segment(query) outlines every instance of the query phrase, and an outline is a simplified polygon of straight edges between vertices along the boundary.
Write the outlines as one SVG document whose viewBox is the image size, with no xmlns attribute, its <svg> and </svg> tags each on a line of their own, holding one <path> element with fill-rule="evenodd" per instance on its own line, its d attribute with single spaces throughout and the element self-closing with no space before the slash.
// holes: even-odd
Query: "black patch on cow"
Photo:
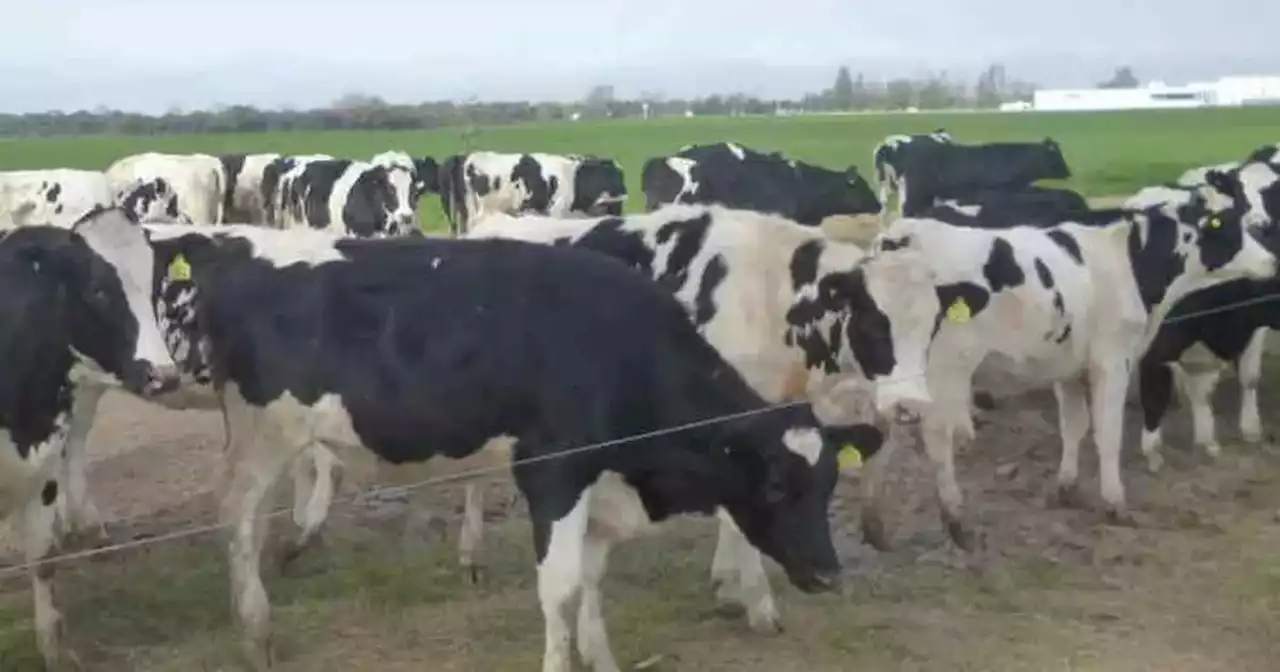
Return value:
<svg viewBox="0 0 1280 672">
<path fill-rule="evenodd" d="M 1021 286 L 1026 279 L 1024 271 L 1017 263 L 1012 245 L 1005 238 L 997 237 L 992 244 L 988 259 L 983 268 L 983 272 L 992 292 L 996 292 Z"/>
<path fill-rule="evenodd" d="M 936 286 L 936 292 L 940 305 L 940 311 L 935 320 L 933 335 L 936 336 L 942 322 L 946 317 L 946 312 L 957 300 L 962 299 L 968 305 L 971 318 L 977 316 L 988 304 L 992 293 L 978 284 L 963 281 Z"/>
<path fill-rule="evenodd" d="M 553 176 L 549 179 L 545 178 L 541 164 L 534 158 L 527 154 L 523 154 L 513 168 L 510 177 L 511 181 L 518 181 L 524 183 L 526 190 L 526 200 L 521 204 L 520 209 L 543 213 L 547 212 L 552 198 L 559 186 L 557 178 Z"/>
<path fill-rule="evenodd" d="M 45 194 L 46 201 L 49 203 L 53 203 L 57 201 L 60 195 L 62 189 L 60 183 L 54 182 L 48 189 Z"/>
<path fill-rule="evenodd" d="M 1061 315 L 1065 315 L 1065 306 L 1063 296 L 1060 291 L 1054 291 L 1052 304 L 1056 312 Z"/>
<path fill-rule="evenodd" d="M 1035 268 L 1040 281 L 1043 286 L 1048 289 L 1053 289 L 1055 282 L 1053 276 L 1049 268 L 1042 259 L 1037 257 L 1034 262 Z"/>
<path fill-rule="evenodd" d="M 573 238 L 570 236 L 563 236 L 552 239 L 552 246 L 568 246 L 573 244 Z"/>
<path fill-rule="evenodd" d="M 56 215 L 57 214 L 62 214 L 64 210 L 64 205 L 60 203 L 56 205 L 54 210 Z"/>
<path fill-rule="evenodd" d="M 798 291 L 806 285 L 814 283 L 817 279 L 819 260 L 825 248 L 823 241 L 815 238 L 798 245 L 793 253 L 790 265 L 790 270 L 793 290 Z"/>
<path fill-rule="evenodd" d="M 44 506 L 49 506 L 53 505 L 57 498 L 58 494 L 58 489 L 57 482 L 52 480 L 47 480 L 44 485 L 41 492 L 41 501 Z"/>
<path fill-rule="evenodd" d="M 715 291 L 728 275 L 728 267 L 720 255 L 715 255 L 708 262 L 704 268 L 695 298 L 694 307 L 695 305 L 694 323 L 700 328 L 710 322 L 716 316 L 717 308 L 713 297 Z"/>
<path fill-rule="evenodd" d="M 666 266 L 656 280 L 670 291 L 674 293 L 686 284 L 690 265 L 702 248 L 711 223 L 710 214 L 704 214 L 696 218 L 688 220 L 676 220 L 668 222 L 659 227 L 654 237 L 658 244 L 667 244 L 674 236 L 675 241 L 671 248 L 666 260 Z"/>
<path fill-rule="evenodd" d="M 572 245 L 591 250 L 613 257 L 651 277 L 653 273 L 654 251 L 646 242 L 642 231 L 625 231 L 626 220 L 619 217 L 612 217 L 601 220 L 579 237 Z"/>
<path fill-rule="evenodd" d="M 1227 219 L 1224 215 L 1216 218 L 1218 227 L 1203 226 L 1200 230 L 1198 250 L 1201 262 L 1208 271 L 1213 271 L 1229 263 L 1242 249 L 1244 242 L 1243 238 L 1246 234 L 1238 218 Z M 1168 226 L 1172 226 L 1173 222 L 1164 222 Z"/>
<path fill-rule="evenodd" d="M 388 170 L 382 166 L 366 167 L 350 187 L 342 211 L 343 219 L 348 231 L 358 236 L 367 236 L 381 232 L 387 232 L 389 214 L 398 210 L 398 196 L 388 176 Z"/>
<path fill-rule="evenodd" d="M 911 242 L 911 238 L 908 234 L 899 238 L 883 238 L 881 242 L 881 248 L 885 251 L 892 251 L 902 249 L 908 247 Z"/>
<path fill-rule="evenodd" d="M 246 154 L 226 154 L 218 157 L 223 169 L 225 177 L 223 200 L 224 221 L 240 221 L 248 218 L 235 210 L 235 196 L 240 176 L 244 166 Z"/>
<path fill-rule="evenodd" d="M 1060 344 L 1065 342 L 1070 338 L 1072 331 L 1072 325 L 1068 324 L 1064 329 L 1062 333 L 1055 339 L 1056 343 Z"/>
<path fill-rule="evenodd" d="M 1136 222 L 1131 226 L 1127 240 L 1131 267 L 1144 307 L 1148 312 L 1161 302 L 1173 281 L 1185 272 L 1186 260 L 1175 253 L 1179 237 L 1179 228 L 1174 220 L 1150 210 L 1147 214 L 1146 238 L 1145 245 L 1142 239 L 1143 227 Z"/>
<path fill-rule="evenodd" d="M 612 202 L 602 206 L 597 206 L 597 200 L 606 195 L 625 197 L 626 193 L 625 178 L 619 166 L 612 160 L 589 156 L 581 158 L 573 173 L 573 192 L 574 198 L 569 210 L 591 216 L 622 215 L 623 201 Z"/>
<path fill-rule="evenodd" d="M 1048 238 L 1055 243 L 1065 251 L 1079 264 L 1083 264 L 1084 262 L 1082 253 L 1078 243 L 1070 233 L 1059 229 L 1051 229 L 1047 233 Z"/>
</svg>

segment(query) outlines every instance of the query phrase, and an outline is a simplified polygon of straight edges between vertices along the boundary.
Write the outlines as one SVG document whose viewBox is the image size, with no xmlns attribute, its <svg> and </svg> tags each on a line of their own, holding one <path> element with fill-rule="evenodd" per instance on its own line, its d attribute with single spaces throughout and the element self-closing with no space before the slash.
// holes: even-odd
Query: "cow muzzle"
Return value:
<svg viewBox="0 0 1280 672">
<path fill-rule="evenodd" d="M 875 395 L 877 412 L 884 417 L 900 423 L 918 423 L 932 402 L 923 375 L 914 376 L 903 376 L 896 379 L 891 378 L 884 381 L 877 382 Z"/>
<path fill-rule="evenodd" d="M 154 367 L 148 367 L 145 381 L 142 387 L 142 396 L 149 397 L 155 396 L 178 389 L 180 382 L 180 371 L 176 365 L 170 364 Z"/>
</svg>

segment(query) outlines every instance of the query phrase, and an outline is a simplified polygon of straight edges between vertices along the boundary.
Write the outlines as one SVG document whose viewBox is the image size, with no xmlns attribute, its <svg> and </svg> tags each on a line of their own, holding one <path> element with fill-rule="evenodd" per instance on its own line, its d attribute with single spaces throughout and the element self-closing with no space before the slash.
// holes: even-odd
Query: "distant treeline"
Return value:
<svg viewBox="0 0 1280 672">
<path fill-rule="evenodd" d="M 162 115 L 145 115 L 101 108 L 91 111 L 0 114 L 0 136 L 54 136 L 100 134 L 140 135 L 345 130 L 427 130 L 446 126 L 491 125 L 540 121 L 545 122 L 577 118 L 742 115 L 871 110 L 993 108 L 1006 101 L 1029 99 L 1035 85 L 1006 79 L 1003 66 L 993 65 L 972 85 L 949 79 L 944 72 L 923 78 L 871 81 L 841 66 L 831 88 L 793 100 L 769 100 L 742 94 L 716 95 L 695 99 L 668 99 L 657 93 L 644 93 L 636 99 L 616 99 L 611 85 L 597 85 L 579 102 L 428 102 L 412 105 L 390 104 L 375 96 L 349 93 L 325 108 L 302 110 L 270 110 L 240 105 L 197 111 L 173 110 Z"/>
</svg>

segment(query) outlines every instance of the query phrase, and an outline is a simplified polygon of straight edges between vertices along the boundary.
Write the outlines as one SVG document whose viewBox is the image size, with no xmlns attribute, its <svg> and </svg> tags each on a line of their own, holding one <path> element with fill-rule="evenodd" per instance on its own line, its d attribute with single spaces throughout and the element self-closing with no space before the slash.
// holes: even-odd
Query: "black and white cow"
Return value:
<svg viewBox="0 0 1280 672">
<path fill-rule="evenodd" d="M 482 151 L 448 157 L 440 166 L 439 190 L 442 207 L 450 222 L 451 233 L 455 238 L 468 230 L 470 222 L 489 213 L 532 213 L 556 216 L 596 216 L 621 214 L 627 195 L 623 170 L 611 159 L 590 156 L 545 154 L 541 153 L 519 154 Z"/>
<path fill-rule="evenodd" d="M 563 219 L 494 215 L 479 221 L 468 237 L 511 239 L 584 248 L 619 258 L 677 296 L 700 333 L 732 364 L 762 397 L 774 402 L 808 397 L 825 418 L 874 423 L 903 411 L 912 416 L 929 403 L 929 394 L 922 384 L 929 342 L 940 310 L 929 263 L 913 249 L 893 250 L 870 258 L 858 246 L 825 238 L 821 231 L 772 215 L 711 205 L 672 205 L 647 214 L 595 219 Z M 777 628 L 777 612 L 762 565 L 724 518 L 711 573 L 721 600 L 742 602 L 754 630 L 767 632 Z M 478 527 L 479 511 L 463 517 Z M 873 470 L 882 469 L 883 459 L 868 463 Z M 475 548 L 462 548 L 464 558 Z M 473 506 L 468 485 L 468 510 Z"/>
<path fill-rule="evenodd" d="M 789 160 L 776 153 L 764 153 L 729 142 L 707 145 L 687 146 L 672 156 L 652 158 L 645 163 L 642 175 L 642 188 L 645 194 L 647 211 L 652 211 L 665 204 L 719 204 L 731 208 L 775 214 L 809 226 L 818 226 L 825 218 L 835 215 L 877 214 L 882 208 L 870 186 L 853 165 L 841 172 L 800 161 Z"/>
<path fill-rule="evenodd" d="M 910 143 L 899 148 L 898 155 L 898 185 L 902 215 L 915 218 L 935 204 L 938 199 L 954 198 L 968 192 L 990 189 L 1016 190 L 1025 188 L 1040 179 L 1067 179 L 1071 174 L 1058 143 L 1049 138 L 1039 142 L 988 143 L 975 145 L 954 143 Z"/>
<path fill-rule="evenodd" d="M 1072 190 L 1033 186 L 1013 191 L 992 189 L 966 193 L 953 198 L 940 200 L 935 206 L 925 211 L 927 217 L 942 220 L 954 225 L 988 228 L 1005 228 L 1016 225 L 1052 225 L 1089 212 L 1090 208 L 1084 196 Z"/>
<path fill-rule="evenodd" d="M 402 194 L 416 206 L 418 200 L 427 194 L 439 192 L 439 165 L 432 157 L 412 157 L 404 151 L 386 151 L 371 157 L 370 163 L 383 166 L 393 171 L 398 169 L 404 172 L 409 178 L 407 183 L 401 182 L 400 178 L 392 176 L 398 194 Z"/>
<path fill-rule="evenodd" d="M 37 170 L 0 172 L 0 230 L 32 224 L 45 224 L 66 228 L 96 208 L 122 205 L 141 220 L 158 221 L 181 219 L 177 211 L 174 191 L 164 179 L 136 179 L 113 185 L 111 180 L 101 171 L 70 169 Z"/>
<path fill-rule="evenodd" d="M 950 144 L 954 142 L 953 137 L 944 129 L 938 129 L 932 132 L 907 135 L 901 134 L 888 135 L 873 149 L 873 163 L 879 188 L 879 200 L 882 206 L 882 218 L 887 220 L 889 212 L 889 200 L 892 194 L 899 196 L 898 211 L 902 210 L 901 195 L 898 187 L 902 168 L 901 163 L 902 148 L 910 144 Z"/>
<path fill-rule="evenodd" d="M 72 390 L 80 379 L 109 380 L 138 395 L 162 394 L 177 383 L 176 369 L 161 338 L 150 298 L 154 257 L 141 228 L 119 210 L 94 210 L 68 228 L 32 225 L 0 233 L 0 358 L 0 438 L 0 518 L 21 513 L 24 550 L 33 586 L 36 642 L 48 669 L 75 658 L 62 648 L 60 616 L 52 597 L 53 564 L 43 562 L 56 548 L 56 503 L 61 499 L 59 469 Z"/>
<path fill-rule="evenodd" d="M 265 223 L 270 226 L 279 227 L 282 216 L 279 212 L 278 204 L 280 200 L 280 187 L 285 175 L 296 168 L 315 161 L 336 159 L 337 157 L 325 154 L 313 154 L 311 155 L 298 155 L 278 156 L 269 162 L 263 169 L 263 174 L 260 187 L 260 200 L 265 211 Z"/>
<path fill-rule="evenodd" d="M 964 549 L 973 548 L 973 538 L 963 521 L 961 491 L 954 478 L 953 439 L 972 439 L 971 384 L 975 370 L 991 354 L 1026 381 L 1051 383 L 1058 399 L 1063 450 L 1058 476 L 1058 502 L 1077 502 L 1078 447 L 1091 425 L 1099 460 L 1101 491 L 1110 520 L 1129 520 L 1119 465 L 1123 412 L 1130 375 L 1168 310 L 1191 291 L 1230 279 L 1274 277 L 1277 259 L 1241 226 L 1239 208 L 1216 214 L 1203 207 L 1200 217 L 1185 224 L 1154 207 L 1144 212 L 1125 210 L 1095 211 L 1086 220 L 1045 227 L 1018 226 L 998 231 L 952 226 L 936 220 L 903 218 L 890 225 L 874 243 L 873 249 L 889 249 L 909 243 L 926 251 L 942 281 L 953 283 L 942 295 L 964 299 L 941 323 L 930 350 L 927 385 L 934 402 L 925 414 L 922 435 L 935 470 L 943 520 L 953 540 Z"/>
<path fill-rule="evenodd" d="M 237 223 L 264 224 L 268 223 L 267 206 L 269 200 L 264 192 L 263 183 L 269 166 L 282 157 L 278 153 L 257 153 L 251 154 L 237 153 L 218 156 L 225 176 L 222 207 L 223 217 L 220 223 Z"/>
<path fill-rule="evenodd" d="M 723 507 L 752 545 L 780 562 L 792 583 L 807 592 L 831 590 L 838 584 L 840 567 L 831 540 L 826 510 L 837 478 L 837 446 L 875 431 L 871 426 L 822 427 L 804 402 L 772 409 L 697 332 L 679 302 L 661 287 L 603 255 L 505 240 L 342 240 L 248 227 L 150 227 L 160 257 L 185 255 L 198 291 L 197 312 L 227 414 L 229 478 L 224 516 L 233 530 L 229 550 L 233 603 L 260 667 L 270 664 L 269 603 L 259 572 L 265 494 L 289 461 L 314 443 L 398 465 L 475 454 L 496 437 L 514 437 L 515 479 L 529 506 L 546 634 L 543 670 L 569 672 L 575 606 L 578 611 L 578 651 L 594 670 L 616 670 L 601 616 L 600 584 L 610 546 L 679 513 L 709 514 Z M 640 440 L 620 441 L 630 436 L 677 427 L 686 429 Z M 589 444 L 597 448 L 569 455 L 560 452 Z"/>
<path fill-rule="evenodd" d="M 218 157 L 206 154 L 171 154 L 148 152 L 124 157 L 111 164 L 104 172 L 114 183 L 121 184 L 139 180 L 164 179 L 177 197 L 179 213 L 190 221 L 210 224 L 224 221 L 223 212 L 225 174 L 223 165 Z"/>
<path fill-rule="evenodd" d="M 1245 161 L 1238 168 L 1226 171 L 1208 171 L 1204 178 L 1205 184 L 1233 198 L 1238 206 L 1244 208 L 1244 222 L 1249 227 L 1265 228 L 1280 225 L 1280 164 L 1274 164 L 1263 161 Z"/>
<path fill-rule="evenodd" d="M 419 234 L 416 202 L 412 197 L 412 178 L 406 170 L 354 160 L 306 157 L 291 157 L 271 163 L 277 169 L 291 165 L 286 171 L 281 172 L 278 184 L 271 184 L 274 199 L 267 212 L 273 218 L 268 224 L 281 228 L 304 226 L 319 229 L 329 229 L 341 234 L 362 237 Z M 269 188 L 264 178 L 264 192 Z"/>
<path fill-rule="evenodd" d="M 1268 331 L 1280 325 L 1280 312 L 1273 301 L 1280 287 L 1275 280 L 1235 280 L 1193 292 L 1174 305 L 1144 355 L 1139 368 L 1139 392 L 1143 413 L 1142 451 L 1150 471 L 1157 471 L 1163 466 L 1161 426 L 1175 385 L 1185 395 L 1190 406 L 1195 444 L 1213 458 L 1220 454 L 1210 399 L 1226 364 L 1234 364 L 1241 393 L 1239 424 L 1242 437 L 1249 442 L 1260 441 L 1262 432 L 1257 394 Z M 1200 190 L 1164 186 L 1144 188 L 1125 203 L 1130 207 L 1161 207 L 1182 213 L 1189 207 L 1192 194 L 1204 192 L 1231 199 L 1237 207 L 1252 213 L 1258 201 L 1248 198 L 1237 172 L 1212 170 L 1207 172 Z M 1247 229 L 1273 252 L 1280 251 L 1280 232 L 1271 220 Z M 1266 181 L 1253 181 L 1265 211 L 1267 205 L 1280 205 Z M 1264 174 L 1270 169 L 1247 169 L 1244 173 L 1246 181 L 1255 173 Z"/>
</svg>

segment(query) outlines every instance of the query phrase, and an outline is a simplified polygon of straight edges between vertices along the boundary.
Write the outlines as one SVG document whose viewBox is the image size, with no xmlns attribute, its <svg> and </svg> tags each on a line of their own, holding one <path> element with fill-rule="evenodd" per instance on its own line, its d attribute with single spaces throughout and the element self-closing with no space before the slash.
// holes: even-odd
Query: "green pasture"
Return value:
<svg viewBox="0 0 1280 672">
<path fill-rule="evenodd" d="M 1016 141 L 1053 137 L 1061 143 L 1075 175 L 1069 184 L 1090 196 L 1120 195 L 1152 183 L 1174 179 L 1186 168 L 1240 158 L 1258 145 L 1280 141 L 1280 108 L 1225 109 L 1138 111 L 1098 113 L 936 113 L 790 117 L 629 119 L 478 128 L 472 139 L 472 149 L 591 153 L 615 158 L 625 168 L 631 193 L 638 196 L 641 165 L 647 158 L 671 152 L 686 143 L 733 140 L 757 149 L 782 151 L 790 156 L 833 167 L 855 164 L 866 174 L 871 175 L 871 152 L 878 141 L 888 134 L 947 129 L 961 141 Z M 60 167 L 103 168 L 120 156 L 142 151 L 326 153 L 362 159 L 389 148 L 438 157 L 463 150 L 462 128 L 455 127 L 423 132 L 362 131 L 318 133 L 223 134 L 125 137 L 102 136 L 0 141 L 0 170 Z M 444 219 L 435 198 L 423 199 L 420 210 L 427 228 L 439 227 Z M 630 209 L 641 208 L 641 198 L 631 198 Z"/>
</svg>

